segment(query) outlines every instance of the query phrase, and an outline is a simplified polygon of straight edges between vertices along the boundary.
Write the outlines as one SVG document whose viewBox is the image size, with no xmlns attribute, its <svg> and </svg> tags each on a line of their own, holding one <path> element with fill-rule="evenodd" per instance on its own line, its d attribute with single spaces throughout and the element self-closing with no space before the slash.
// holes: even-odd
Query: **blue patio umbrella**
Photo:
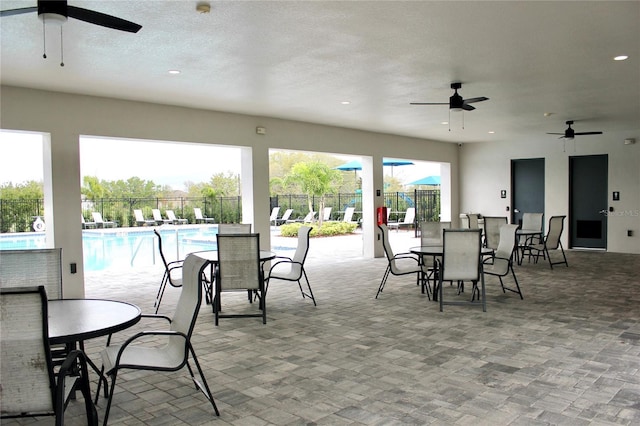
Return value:
<svg viewBox="0 0 640 426">
<path fill-rule="evenodd" d="M 383 166 L 392 166 L 391 173 L 393 177 L 393 166 L 413 165 L 414 163 L 410 161 L 406 160 L 395 159 L 389 158 L 383 158 Z M 357 171 L 362 169 L 361 162 L 357 160 L 353 160 L 334 168 L 336 169 L 346 171 Z"/>
<path fill-rule="evenodd" d="M 431 185 L 436 186 L 441 184 L 441 180 L 440 176 L 427 176 L 429 177 L 422 178 L 413 182 L 409 183 L 409 185 Z"/>
</svg>

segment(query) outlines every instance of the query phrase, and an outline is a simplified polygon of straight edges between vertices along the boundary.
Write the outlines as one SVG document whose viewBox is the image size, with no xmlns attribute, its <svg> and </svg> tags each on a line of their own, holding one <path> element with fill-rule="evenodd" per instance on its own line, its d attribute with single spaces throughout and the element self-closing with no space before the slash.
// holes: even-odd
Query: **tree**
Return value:
<svg viewBox="0 0 640 426">
<path fill-rule="evenodd" d="M 325 206 L 325 194 L 335 192 L 342 182 L 342 178 L 340 172 L 319 161 L 313 161 L 315 162 L 298 163 L 293 166 L 290 173 L 286 177 L 286 181 L 295 181 L 299 183 L 303 192 L 307 195 L 308 199 L 309 211 L 313 210 L 312 201 L 314 196 L 320 197 L 318 221 L 320 226 L 322 226 L 323 218 L 322 212 Z"/>
</svg>

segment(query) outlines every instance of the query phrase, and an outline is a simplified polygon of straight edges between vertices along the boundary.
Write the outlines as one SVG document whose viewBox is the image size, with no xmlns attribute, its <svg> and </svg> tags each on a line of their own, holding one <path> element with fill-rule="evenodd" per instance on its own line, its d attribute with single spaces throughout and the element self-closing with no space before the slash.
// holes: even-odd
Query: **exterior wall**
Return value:
<svg viewBox="0 0 640 426">
<path fill-rule="evenodd" d="M 615 211 L 608 216 L 607 240 L 607 251 L 640 254 L 640 146 L 640 128 L 627 131 L 607 132 L 602 135 L 576 137 L 573 141 L 566 141 L 542 134 L 539 139 L 515 141 L 506 143 L 488 143 L 466 144 L 460 149 L 461 212 L 480 212 L 486 215 L 511 215 L 505 208 L 511 205 L 510 164 L 512 159 L 545 158 L 545 219 L 555 215 L 569 215 L 569 156 L 608 154 L 608 201 Z M 631 146 L 623 144 L 626 138 L 634 138 L 639 141 Z M 620 201 L 612 201 L 612 191 L 620 191 Z M 568 248 L 567 222 L 562 243 Z M 500 199 L 500 190 L 507 190 L 507 199 Z M 627 230 L 633 230 L 633 237 L 627 237 Z"/>
<path fill-rule="evenodd" d="M 50 159 L 52 185 L 49 197 L 55 221 L 47 238 L 48 243 L 63 248 L 65 294 L 72 298 L 84 296 L 81 234 L 79 221 L 80 191 L 79 137 L 83 135 L 148 140 L 173 141 L 235 146 L 247 148 L 252 152 L 243 154 L 242 166 L 243 172 L 251 171 L 252 188 L 246 201 L 253 211 L 243 211 L 243 221 L 253 221 L 255 232 L 261 233 L 263 249 L 270 247 L 269 233 L 268 148 L 356 155 L 362 156 L 365 165 L 370 159 L 375 160 L 363 170 L 363 203 L 366 207 L 364 233 L 364 255 L 368 257 L 380 257 L 384 255 L 373 222 L 375 208 L 382 205 L 383 197 L 375 195 L 377 189 L 382 190 L 383 169 L 380 159 L 388 157 L 451 163 L 451 188 L 458 188 L 458 147 L 454 144 L 292 121 L 130 101 L 53 92 L 7 86 L 1 86 L 0 128 L 7 130 L 40 132 L 50 135 L 51 145 Z M 458 212 L 458 192 L 452 189 L 449 209 L 454 217 Z M 69 274 L 69 263 L 78 263 L 78 274 Z M 266 127 L 266 135 L 255 134 L 257 126 Z"/>
</svg>

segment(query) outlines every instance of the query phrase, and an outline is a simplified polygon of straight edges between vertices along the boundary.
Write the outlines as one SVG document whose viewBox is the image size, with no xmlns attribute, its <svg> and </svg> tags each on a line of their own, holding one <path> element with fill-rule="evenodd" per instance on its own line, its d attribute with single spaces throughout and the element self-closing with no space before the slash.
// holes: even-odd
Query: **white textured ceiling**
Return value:
<svg viewBox="0 0 640 426">
<path fill-rule="evenodd" d="M 43 28 L 35 13 L 1 18 L 1 84 L 5 84 L 283 118 L 454 142 L 554 138 L 545 132 L 563 132 L 566 120 L 576 120 L 575 131 L 638 130 L 640 119 L 640 2 L 602 1 L 341 1 L 214 1 L 210 14 L 197 14 L 195 1 L 89 1 L 71 0 L 68 4 L 111 14 L 143 25 L 137 35 L 113 30 L 70 19 L 64 26 L 64 67 L 59 67 L 59 34 L 53 29 L 46 30 L 48 59 L 43 60 Z M 451 114 L 451 128 L 440 123 L 449 119 L 448 106 L 410 106 L 409 102 L 448 102 L 452 81 L 462 81 L 462 97 L 488 96 L 491 100 L 475 104 L 476 111 Z M 1 1 L 1 9 L 35 6 L 36 0 Z M 611 59 L 619 53 L 631 56 L 619 63 Z M 181 69 L 181 75 L 168 75 L 169 69 Z"/>
</svg>

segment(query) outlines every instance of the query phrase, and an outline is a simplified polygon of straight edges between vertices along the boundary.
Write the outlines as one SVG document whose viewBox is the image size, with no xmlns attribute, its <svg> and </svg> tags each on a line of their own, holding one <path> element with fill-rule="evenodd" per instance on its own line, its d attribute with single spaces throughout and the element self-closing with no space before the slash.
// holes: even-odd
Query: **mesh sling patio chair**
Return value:
<svg viewBox="0 0 640 426">
<path fill-rule="evenodd" d="M 420 285 L 425 275 L 428 271 L 422 267 L 418 257 L 409 253 L 394 253 L 389 240 L 388 228 L 385 224 L 378 225 L 382 235 L 382 242 L 387 260 L 387 266 L 375 297 L 377 299 L 379 294 L 383 292 L 385 285 L 390 274 L 397 276 L 416 274 L 416 284 Z M 423 282 L 422 289 L 425 290 L 425 285 Z"/>
<path fill-rule="evenodd" d="M 548 260 L 551 269 L 553 269 L 553 265 L 564 264 L 568 267 L 568 264 L 561 241 L 561 237 L 563 230 L 565 216 L 552 216 L 549 221 L 547 233 L 542 242 L 538 244 L 533 244 L 528 247 L 531 255 L 535 257 L 535 263 L 537 263 L 540 256 L 541 255 Z M 562 260 L 552 261 L 550 253 L 550 250 L 556 251 L 559 249 L 562 256 Z"/>
<path fill-rule="evenodd" d="M 275 226 L 277 223 L 280 207 L 277 206 L 272 209 L 269 220 L 271 221 L 269 222 Z"/>
<path fill-rule="evenodd" d="M 120 370 L 146 370 L 172 372 L 181 370 L 185 365 L 197 390 L 198 388 L 210 403 L 217 417 L 219 412 L 195 352 L 191 339 L 201 303 L 202 292 L 201 279 L 208 262 L 193 255 L 188 255 L 184 261 L 181 293 L 172 318 L 166 316 L 144 314 L 141 318 L 154 318 L 167 320 L 169 324 L 169 330 L 162 330 L 142 331 L 129 338 L 121 345 L 108 346 L 101 352 L 104 373 L 111 377 L 111 386 L 104 416 L 104 425 L 106 426 L 114 394 L 117 377 Z M 164 337 L 164 344 L 158 345 L 154 338 L 154 343 L 149 344 L 148 337 L 160 338 Z M 200 377 L 198 381 L 188 358 L 192 359 Z"/>
<path fill-rule="evenodd" d="M 475 213 L 469 213 L 467 214 L 466 214 L 468 221 L 468 229 L 479 229 L 479 215 Z"/>
<path fill-rule="evenodd" d="M 64 412 L 70 399 L 75 397 L 75 390 L 80 390 L 84 400 L 86 415 L 86 425 L 98 425 L 97 411 L 92 401 L 86 358 L 82 351 L 74 350 L 67 355 L 59 368 L 55 369 L 49 344 L 47 304 L 47 294 L 44 286 L 36 287 L 13 287 L 0 289 L 0 381 L 1 418 L 33 416 L 55 416 L 55 426 L 62 426 L 64 422 Z"/>
<path fill-rule="evenodd" d="M 483 269 L 483 273 L 498 277 L 504 294 L 507 290 L 519 294 L 520 298 L 524 299 L 513 267 L 513 259 L 517 245 L 517 233 L 518 225 L 503 224 L 500 228 L 498 247 L 494 253 L 493 257 L 484 261 Z M 511 272 L 516 288 L 514 289 L 505 286 L 503 278 L 507 276 Z"/>
<path fill-rule="evenodd" d="M 349 223 L 353 223 L 353 216 L 355 212 L 355 207 L 346 207 L 345 210 L 343 220 L 343 222 Z"/>
<path fill-rule="evenodd" d="M 419 224 L 421 243 L 422 246 L 438 246 L 442 245 L 442 241 L 443 229 L 450 229 L 450 222 L 434 222 L 424 221 Z M 427 287 L 427 292 L 429 292 L 429 282 L 436 277 L 437 265 L 437 261 L 440 257 L 428 256 L 422 256 L 422 265 L 427 274 L 424 277 L 424 283 Z M 435 281 L 434 282 L 434 289 L 436 288 Z"/>
<path fill-rule="evenodd" d="M 262 317 L 262 322 L 266 325 L 266 296 L 264 279 L 259 252 L 259 234 L 217 234 L 218 260 L 215 273 L 215 293 L 213 303 L 213 308 L 216 327 L 219 323 L 219 318 L 246 317 Z M 222 314 L 222 293 L 227 292 L 237 292 L 240 291 L 248 291 L 249 301 L 252 302 L 252 292 L 259 300 L 260 313 L 248 313 Z"/>
<path fill-rule="evenodd" d="M 287 209 L 280 219 L 277 219 L 276 222 L 276 226 L 278 226 L 280 225 L 288 222 L 290 218 L 292 213 L 293 213 L 293 209 Z"/>
<path fill-rule="evenodd" d="M 508 222 L 507 217 L 498 217 L 484 216 L 484 246 L 491 249 L 495 251 L 498 247 L 500 240 L 500 232 L 501 226 L 506 225 Z"/>
<path fill-rule="evenodd" d="M 247 234 L 251 233 L 251 224 L 237 223 L 227 223 L 223 224 L 218 224 L 218 234 Z"/>
<path fill-rule="evenodd" d="M 267 292 L 272 279 L 298 282 L 299 287 L 303 298 L 308 297 L 313 301 L 314 306 L 317 306 L 306 272 L 304 268 L 304 264 L 309 248 L 309 235 L 312 229 L 311 227 L 303 226 L 298 229 L 298 243 L 293 258 L 281 256 L 276 256 L 275 261 L 270 268 L 268 276 L 265 279 L 265 292 Z M 301 280 L 304 277 L 308 291 L 306 293 L 302 286 Z"/>
<path fill-rule="evenodd" d="M 162 237 L 158 230 L 154 229 L 154 234 L 156 235 L 158 242 L 158 250 L 164 266 L 164 272 L 154 304 L 155 312 L 157 315 L 167 284 L 168 284 L 175 288 L 183 286 L 182 277 L 183 260 L 179 260 L 167 262 L 163 249 L 162 242 Z"/>
<path fill-rule="evenodd" d="M 486 313 L 486 298 L 484 277 L 482 273 L 482 264 L 480 260 L 481 246 L 481 229 L 476 229 L 443 230 L 443 255 L 438 267 L 439 283 L 438 288 L 440 309 L 442 313 L 444 305 L 480 305 Z M 443 294 L 443 281 L 456 281 L 460 283 L 471 281 L 473 285 L 471 301 L 444 301 Z M 475 302 L 476 296 L 481 303 Z M 478 289 L 478 281 L 482 285 Z"/>
</svg>

